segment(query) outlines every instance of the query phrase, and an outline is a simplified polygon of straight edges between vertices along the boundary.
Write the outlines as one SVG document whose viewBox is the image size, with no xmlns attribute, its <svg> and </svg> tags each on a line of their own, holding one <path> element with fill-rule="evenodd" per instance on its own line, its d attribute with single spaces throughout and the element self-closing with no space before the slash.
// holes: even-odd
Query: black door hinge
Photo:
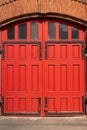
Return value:
<svg viewBox="0 0 87 130">
<path fill-rule="evenodd" d="M 4 53 L 3 52 L 3 50 L 0 50 L 0 54 Z"/>
<path fill-rule="evenodd" d="M 82 110 L 83 114 L 84 112 L 85 108 L 84 110 L 85 106 L 85 99 L 83 95 L 82 98 Z"/>
<path fill-rule="evenodd" d="M 4 97 L 2 96 L 0 103 L 0 105 L 3 105 L 4 103 Z"/>
</svg>

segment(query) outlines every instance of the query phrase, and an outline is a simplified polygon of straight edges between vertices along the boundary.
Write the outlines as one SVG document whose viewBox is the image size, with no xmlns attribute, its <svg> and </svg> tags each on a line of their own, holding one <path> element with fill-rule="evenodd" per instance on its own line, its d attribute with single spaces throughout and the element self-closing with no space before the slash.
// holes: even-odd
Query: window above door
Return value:
<svg viewBox="0 0 87 130">
<path fill-rule="evenodd" d="M 82 36 L 80 35 L 81 29 L 77 26 L 72 25 L 67 23 L 62 22 L 55 20 L 57 21 L 53 21 L 49 20 L 51 21 L 46 21 L 46 24 L 44 21 L 44 25 L 42 20 L 42 22 L 36 21 L 28 21 L 18 24 L 8 27 L 5 31 L 6 31 L 6 39 L 4 35 L 3 38 L 4 36 L 4 40 L 20 40 L 33 41 L 31 40 L 36 41 L 42 39 L 43 36 L 44 37 L 45 37 L 46 40 L 79 40 L 83 39 L 79 36 Z M 42 36 L 41 38 L 41 34 Z M 4 34 L 5 36 L 5 33 Z"/>
</svg>

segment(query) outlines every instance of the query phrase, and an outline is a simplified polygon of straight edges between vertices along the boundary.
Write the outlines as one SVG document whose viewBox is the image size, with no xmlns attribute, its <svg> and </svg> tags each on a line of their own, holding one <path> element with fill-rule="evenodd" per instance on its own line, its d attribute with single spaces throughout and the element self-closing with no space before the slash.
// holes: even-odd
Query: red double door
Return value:
<svg viewBox="0 0 87 130">
<path fill-rule="evenodd" d="M 84 94 L 85 96 L 84 89 L 85 85 L 84 84 L 84 66 L 83 47 L 83 43 L 79 40 L 75 42 L 71 41 L 71 42 L 67 39 L 62 41 L 54 39 L 55 40 L 48 40 L 48 22 L 38 22 L 38 40 L 30 40 L 8 41 L 2 41 L 2 46 L 4 50 L 4 52 L 2 55 L 2 96 L 4 96 L 4 109 L 3 113 L 6 114 L 23 114 L 43 116 L 56 116 L 61 114 L 65 115 L 70 114 L 79 114 L 84 113 Z M 2 36 L 5 33 L 3 32 Z"/>
</svg>

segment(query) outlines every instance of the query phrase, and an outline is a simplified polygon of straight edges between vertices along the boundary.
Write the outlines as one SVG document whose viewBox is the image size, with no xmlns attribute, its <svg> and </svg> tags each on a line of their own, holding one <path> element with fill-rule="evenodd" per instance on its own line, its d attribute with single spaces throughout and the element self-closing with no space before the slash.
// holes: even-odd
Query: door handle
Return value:
<svg viewBox="0 0 87 130">
<path fill-rule="evenodd" d="M 41 97 L 39 97 L 38 100 L 38 112 L 42 111 L 41 110 Z"/>
</svg>

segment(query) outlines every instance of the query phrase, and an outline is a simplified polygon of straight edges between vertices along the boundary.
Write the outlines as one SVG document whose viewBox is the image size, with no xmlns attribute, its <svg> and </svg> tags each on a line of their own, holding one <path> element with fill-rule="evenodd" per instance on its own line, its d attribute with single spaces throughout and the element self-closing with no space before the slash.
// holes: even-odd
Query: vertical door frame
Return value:
<svg viewBox="0 0 87 130">
<path fill-rule="evenodd" d="M 85 102 L 86 110 L 86 116 L 87 114 L 87 27 L 85 30 L 85 45 L 86 43 L 85 52 L 85 90 L 86 98 Z"/>
</svg>

